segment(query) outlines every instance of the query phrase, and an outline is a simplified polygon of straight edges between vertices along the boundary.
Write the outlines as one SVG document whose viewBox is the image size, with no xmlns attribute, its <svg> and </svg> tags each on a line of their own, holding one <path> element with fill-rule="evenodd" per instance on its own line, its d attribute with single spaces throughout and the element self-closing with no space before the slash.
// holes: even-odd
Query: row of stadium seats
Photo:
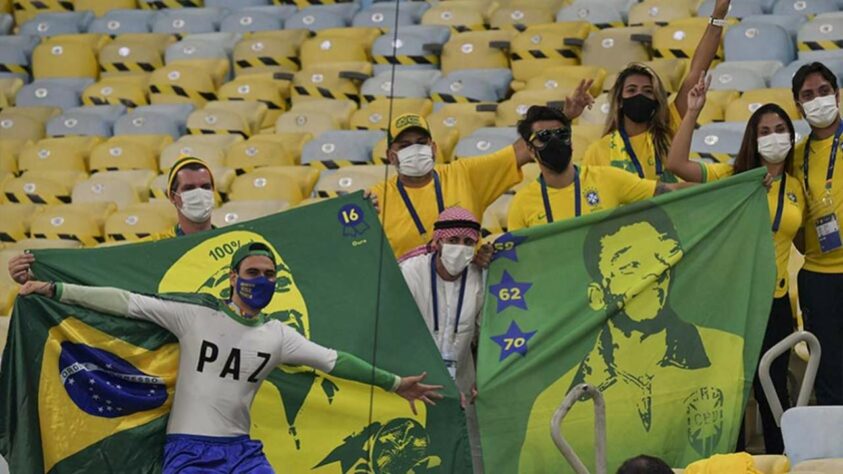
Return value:
<svg viewBox="0 0 843 474">
<path fill-rule="evenodd" d="M 685 18 L 660 27 L 632 27 L 597 30 L 584 21 L 530 25 L 522 31 L 510 30 L 468 31 L 453 34 L 446 26 L 410 26 L 402 28 L 396 37 L 377 28 L 335 28 L 323 30 L 312 36 L 304 29 L 264 31 L 242 35 L 238 33 L 193 33 L 179 38 L 171 34 L 127 32 L 114 37 L 95 33 L 76 34 L 66 33 L 42 39 L 30 35 L 0 36 L 0 77 L 13 75 L 24 80 L 74 77 L 95 79 L 116 76 L 149 77 L 150 87 L 169 82 L 175 66 L 188 66 L 204 72 L 205 82 L 214 84 L 198 90 L 208 92 L 237 75 L 248 72 L 293 72 L 319 65 L 343 63 L 374 63 L 374 73 L 388 72 L 394 62 L 399 70 L 439 69 L 444 76 L 463 69 L 511 69 L 515 80 L 525 83 L 541 67 L 580 64 L 604 67 L 609 73 L 616 72 L 629 61 L 691 57 L 707 25 L 705 18 Z M 795 21 L 787 21 L 789 17 L 769 15 L 749 17 L 727 29 L 722 56 L 727 61 L 776 61 L 784 66 L 798 60 L 843 59 L 839 43 L 843 38 L 843 13 L 822 14 L 807 22 L 801 16 Z M 373 73 L 365 68 L 358 75 L 343 78 L 361 80 Z"/>
<path fill-rule="evenodd" d="M 693 16 L 707 17 L 713 9 L 714 0 L 699 2 L 691 0 L 647 0 L 642 2 L 625 0 L 578 0 L 571 2 L 560 0 L 521 0 L 506 2 L 491 2 L 483 0 L 457 0 L 432 4 L 425 2 L 402 2 L 397 13 L 393 2 L 375 3 L 365 7 L 354 2 L 311 6 L 299 9 L 292 5 L 253 5 L 246 3 L 229 2 L 224 6 L 207 6 L 203 8 L 178 8 L 155 11 L 124 9 L 118 4 L 107 11 L 100 9 L 85 9 L 85 5 L 77 5 L 76 11 L 21 10 L 17 18 L 19 33 L 46 36 L 89 32 L 113 35 L 128 33 L 155 32 L 181 35 L 221 31 L 238 33 L 285 29 L 302 29 L 317 31 L 329 28 L 354 27 L 376 27 L 386 30 L 397 25 L 401 27 L 419 24 L 448 26 L 459 32 L 490 28 L 509 28 L 556 22 L 586 21 L 600 28 L 661 24 Z M 730 12 L 732 18 L 742 18 L 763 15 L 803 17 L 838 11 L 838 0 L 747 0 L 735 4 Z M 0 20 L 0 32 L 9 32 L 12 27 L 12 16 L 7 14 L 6 20 Z"/>
</svg>

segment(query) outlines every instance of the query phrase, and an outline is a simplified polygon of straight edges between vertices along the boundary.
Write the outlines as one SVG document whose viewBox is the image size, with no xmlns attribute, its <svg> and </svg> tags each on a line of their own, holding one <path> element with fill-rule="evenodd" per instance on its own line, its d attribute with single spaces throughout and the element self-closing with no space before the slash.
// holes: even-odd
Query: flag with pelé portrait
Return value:
<svg viewBox="0 0 843 474">
<path fill-rule="evenodd" d="M 163 241 L 90 249 L 35 251 L 34 276 L 40 280 L 115 287 L 203 304 L 209 300 L 230 298 L 229 267 L 231 255 L 248 242 L 266 242 L 276 255 L 278 276 L 275 295 L 265 311 L 317 343 L 353 354 L 401 376 L 428 372 L 427 382 L 445 385 L 445 400 L 414 415 L 405 399 L 366 384 L 342 380 L 306 367 L 278 366 L 260 388 L 251 409 L 251 436 L 262 441 L 268 458 L 278 472 L 349 473 L 463 473 L 472 469 L 458 395 L 405 283 L 372 206 L 357 193 L 232 226 Z M 17 298 L 0 370 L 0 451 L 14 472 L 81 473 L 85 472 L 160 473 L 167 418 L 178 374 L 178 341 L 167 331 L 147 322 L 102 314 L 38 296 Z"/>
<path fill-rule="evenodd" d="M 506 234 L 495 242 L 496 252 L 489 271 L 478 358 L 478 410 L 485 466 L 495 466 L 494 473 L 573 473 L 551 437 L 551 419 L 571 388 L 586 382 L 600 390 L 605 400 L 608 470 L 613 473 L 624 460 L 642 453 L 662 458 L 673 467 L 681 468 L 693 461 L 734 450 L 774 294 L 775 264 L 766 189 L 762 184 L 762 169 L 715 183 L 682 190 L 613 210 Z M 594 417 L 592 402 L 577 402 L 561 422 L 560 432 L 592 473 L 595 465 Z M 599 190 L 586 190 L 589 205 L 600 202 Z"/>
</svg>

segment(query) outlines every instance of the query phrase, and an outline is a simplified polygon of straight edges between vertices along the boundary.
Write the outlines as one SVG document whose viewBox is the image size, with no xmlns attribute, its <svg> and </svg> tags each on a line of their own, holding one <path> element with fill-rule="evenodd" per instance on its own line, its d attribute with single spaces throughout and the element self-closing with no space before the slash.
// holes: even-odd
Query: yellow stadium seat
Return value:
<svg viewBox="0 0 843 474">
<path fill-rule="evenodd" d="M 326 131 L 343 129 L 341 125 L 330 113 L 314 111 L 299 111 L 291 110 L 281 115 L 276 121 L 275 128 L 276 133 L 311 133 L 314 137 Z"/>
<path fill-rule="evenodd" d="M 3 217 L 0 221 L 0 242 L 6 243 L 19 241 L 28 237 L 30 230 L 30 224 L 32 219 L 44 208 L 31 203 L 4 203 L 0 205 L 0 213 Z M 7 275 L 6 266 L 2 266 L 0 272 Z"/>
<path fill-rule="evenodd" d="M 241 200 L 228 202 L 213 211 L 211 219 L 214 226 L 219 227 L 223 227 L 263 217 L 287 210 L 291 205 L 285 201 L 274 201 L 272 200 L 260 201 Z"/>
<path fill-rule="evenodd" d="M 136 191 L 130 182 L 110 176 L 106 176 L 108 173 L 99 173 L 92 176 L 88 179 L 77 184 L 73 188 L 72 196 L 74 203 L 97 202 L 112 202 L 116 204 L 118 209 L 122 209 L 130 205 L 138 203 L 140 199 Z"/>
<path fill-rule="evenodd" d="M 0 111 L 0 118 L 4 118 L 8 116 L 17 116 L 26 117 L 42 125 L 43 125 L 50 119 L 62 113 L 62 109 L 50 106 L 23 106 L 19 107 L 10 107 Z M 24 132 L 14 131 L 15 135 L 19 136 Z"/>
<path fill-rule="evenodd" d="M 215 89 L 219 87 L 225 80 L 229 73 L 230 65 L 228 58 L 203 58 L 199 59 L 178 59 L 166 62 L 168 67 L 177 67 L 184 66 L 203 71 L 212 78 Z"/>
<path fill-rule="evenodd" d="M 114 9 L 137 9 L 137 4 L 136 0 L 74 0 L 74 11 L 81 11 L 88 10 L 93 12 L 97 17 L 102 16 Z"/>
<path fill-rule="evenodd" d="M 70 249 L 79 248 L 82 246 L 80 242 L 74 240 L 56 239 L 40 239 L 28 238 L 12 244 L 9 248 L 21 251 L 25 250 L 46 249 Z"/>
<path fill-rule="evenodd" d="M 192 66 L 178 64 L 180 65 L 168 65 L 160 68 L 152 73 L 149 84 L 150 100 L 152 104 L 192 104 L 199 109 L 209 101 L 217 100 L 216 89 L 213 77 L 203 69 Z"/>
<path fill-rule="evenodd" d="M 306 132 L 276 133 L 270 134 L 262 134 L 256 135 L 250 138 L 250 142 L 269 142 L 278 144 L 282 146 L 285 152 L 293 161 L 296 165 L 300 164 L 302 150 L 304 145 L 313 138 L 313 134 Z"/>
<path fill-rule="evenodd" d="M 60 170 L 85 172 L 87 168 L 87 160 L 94 147 L 102 141 L 102 137 L 74 136 L 46 138 L 25 147 L 21 150 L 19 158 L 19 167 L 20 171 L 35 170 Z"/>
<path fill-rule="evenodd" d="M 573 151 L 572 160 L 576 163 L 580 162 L 590 144 L 600 139 L 603 134 L 604 126 L 599 124 L 583 124 L 572 126 L 572 147 Z"/>
<path fill-rule="evenodd" d="M 686 70 L 691 60 L 674 58 L 672 59 L 657 59 L 640 63 L 651 68 L 659 77 L 665 89 L 669 93 L 673 93 L 678 91 L 686 74 Z M 603 83 L 603 90 L 608 92 L 614 84 L 619 72 L 614 72 L 606 77 L 606 79 Z"/>
<path fill-rule="evenodd" d="M 126 170 L 141 169 L 158 171 L 158 155 L 157 150 L 136 141 L 128 140 L 120 136 L 111 138 L 107 141 L 96 146 L 91 152 L 89 163 L 91 172 L 97 172 L 113 170 Z"/>
<path fill-rule="evenodd" d="M 170 213 L 161 211 L 161 206 L 154 204 L 148 203 L 144 205 L 134 205 L 127 209 L 115 212 L 106 220 L 104 228 L 105 236 L 108 241 L 132 241 L 139 240 L 154 234 L 167 231 L 177 224 L 177 219 Z"/>
<path fill-rule="evenodd" d="M 233 62 L 236 75 L 240 75 L 244 73 L 283 72 L 299 71 L 301 65 L 298 55 L 300 44 L 307 38 L 308 32 L 304 30 L 283 30 L 270 33 L 283 34 L 287 37 L 266 36 L 264 31 L 261 35 L 254 35 L 244 38 L 235 46 L 233 54 Z"/>
<path fill-rule="evenodd" d="M 586 65 L 600 66 L 604 68 L 610 73 L 614 73 L 623 69 L 631 62 L 642 62 L 651 60 L 647 44 L 651 37 L 651 29 L 646 27 L 629 27 L 627 28 L 610 28 L 592 32 L 586 40 L 582 52 L 582 63 Z"/>
<path fill-rule="evenodd" d="M 303 207 L 305 206 L 322 202 L 330 198 L 311 197 L 303 200 L 296 205 L 295 207 Z"/>
<path fill-rule="evenodd" d="M 69 171 L 46 171 L 39 170 L 27 172 L 20 176 L 4 183 L 3 191 L 7 202 L 14 203 L 58 204 L 71 202 L 71 190 L 76 181 L 85 177 L 85 173 Z"/>
<path fill-rule="evenodd" d="M 317 183 L 315 189 L 316 196 L 326 198 L 339 196 L 362 190 L 368 189 L 385 180 L 387 165 L 367 165 L 365 166 L 343 167 L 331 172 L 324 172 Z M 395 171 L 393 168 L 390 175 L 395 176 Z"/>
<path fill-rule="evenodd" d="M 328 114 L 344 129 L 350 127 L 351 118 L 354 112 L 358 110 L 357 104 L 350 100 L 316 99 L 301 101 L 294 104 L 290 111 L 295 113 L 300 112 L 320 112 Z"/>
<path fill-rule="evenodd" d="M 43 138 L 45 134 L 45 121 L 26 113 L 25 108 L 9 107 L 0 111 L 0 140 L 18 141 L 37 140 Z"/>
<path fill-rule="evenodd" d="M 52 36 L 49 40 L 50 42 L 69 43 L 84 45 L 92 49 L 95 54 L 98 54 L 101 49 L 111 41 L 110 36 L 98 33 L 79 33 L 75 34 L 65 34 Z"/>
<path fill-rule="evenodd" d="M 525 186 L 537 180 L 540 174 L 540 169 L 537 163 L 531 162 L 522 166 L 522 170 L 523 178 L 521 182 L 513 187 L 510 191 L 511 194 L 513 194 Z"/>
<path fill-rule="evenodd" d="M 426 25 L 436 25 L 447 26 L 451 28 L 456 32 L 477 31 L 485 29 L 485 20 L 481 3 L 475 2 L 456 0 L 451 0 L 435 4 L 424 13 L 421 20 L 421 24 Z"/>
<path fill-rule="evenodd" d="M 139 75 L 146 76 L 164 65 L 163 58 L 163 47 L 167 43 L 159 37 L 149 33 L 146 37 L 138 38 L 134 35 L 122 35 L 102 48 L 99 53 L 99 63 L 102 77 L 117 75 Z"/>
<path fill-rule="evenodd" d="M 545 89 L 541 90 L 527 90 L 515 93 L 510 99 L 502 102 L 498 106 L 496 116 L 496 126 L 501 127 L 511 127 L 516 125 L 518 121 L 523 118 L 530 106 L 534 105 L 553 106 L 562 109 L 564 105 L 564 95 L 553 89 Z"/>
<path fill-rule="evenodd" d="M 241 140 L 239 136 L 226 135 L 199 135 L 195 136 L 184 136 L 175 142 L 165 147 L 161 153 L 159 159 L 159 169 L 166 173 L 177 160 L 184 156 L 188 156 L 200 158 L 211 168 L 224 166 L 225 156 L 226 149 L 234 143 Z"/>
<path fill-rule="evenodd" d="M 384 98 L 378 98 L 357 111 L 352 116 L 350 126 L 351 129 L 365 130 L 387 130 L 389 117 L 391 107 L 392 117 L 397 117 L 406 113 L 416 113 L 426 117 L 431 113 L 433 105 L 429 99 L 423 98 L 398 98 L 391 100 Z"/>
<path fill-rule="evenodd" d="M 453 71 L 464 69 L 509 69 L 509 58 L 506 52 L 516 33 L 512 30 L 493 30 L 491 31 L 475 31 L 456 34 L 451 36 L 450 40 L 444 45 L 441 57 L 441 72 L 446 75 Z"/>
<path fill-rule="evenodd" d="M 669 22 L 693 16 L 693 10 L 688 2 L 677 0 L 647 0 L 633 5 L 628 12 L 628 23 L 630 26 L 651 25 L 655 24 L 661 26 L 667 25 Z"/>
<path fill-rule="evenodd" d="M 157 175 L 156 172 L 146 169 L 119 169 L 121 170 L 104 171 L 97 174 L 100 176 L 108 177 L 121 180 L 130 183 L 131 187 L 142 201 L 147 200 L 149 193 L 149 187 Z"/>
<path fill-rule="evenodd" d="M 267 109 L 259 128 L 264 129 L 272 127 L 277 119 L 287 108 L 287 101 L 290 95 L 290 81 L 272 79 L 272 73 L 262 74 L 244 74 L 221 86 L 218 91 L 219 100 L 233 100 L 256 101 L 263 103 Z"/>
<path fill-rule="evenodd" d="M 0 99 L 4 104 L 3 109 L 14 105 L 15 96 L 19 90 L 23 87 L 24 83 L 22 79 L 18 77 L 9 76 L 5 77 L 0 77 Z"/>
<path fill-rule="evenodd" d="M 104 78 L 98 82 L 87 87 L 82 94 L 82 101 L 85 106 L 107 105 L 123 105 L 130 109 L 149 103 L 147 91 L 147 76 L 136 75 L 134 76 L 113 76 Z"/>
<path fill-rule="evenodd" d="M 322 99 L 339 99 L 360 102 L 360 83 L 372 74 L 372 64 L 367 62 L 348 62 L 346 63 L 336 63 L 322 64 L 309 67 L 298 72 L 293 76 L 292 93 L 292 102 L 296 103 L 307 100 Z"/>
<path fill-rule="evenodd" d="M 593 79 L 594 83 L 590 89 L 591 96 L 598 96 L 603 89 L 603 85 L 607 75 L 606 70 L 600 67 L 590 66 L 557 66 L 545 70 L 544 72 L 528 80 L 524 86 L 524 90 L 555 90 L 563 101 L 565 97 L 572 95 L 582 80 Z"/>
<path fill-rule="evenodd" d="M 512 195 L 504 194 L 494 201 L 485 211 L 483 216 L 481 234 L 485 237 L 506 231 L 508 211 L 512 199 Z"/>
<path fill-rule="evenodd" d="M 258 167 L 271 166 L 295 166 L 296 163 L 293 157 L 289 155 L 282 144 L 270 141 L 258 140 L 249 140 L 232 145 L 228 150 L 225 161 L 226 166 L 235 170 L 239 173 L 251 171 Z"/>
<path fill-rule="evenodd" d="M 301 60 L 301 67 L 306 68 L 317 65 L 329 63 L 358 62 L 366 62 L 370 61 L 366 45 L 363 40 L 349 38 L 321 37 L 317 36 L 306 40 L 302 43 L 300 52 Z"/>
<path fill-rule="evenodd" d="M 61 206 L 51 206 L 33 218 L 31 225 L 31 236 L 36 239 L 73 240 L 80 242 L 84 246 L 92 247 L 103 241 L 102 232 L 102 222 L 98 222 L 95 216 L 82 210 L 74 209 L 72 205 L 65 205 Z"/>
<path fill-rule="evenodd" d="M 544 25 L 532 25 L 512 39 L 509 52 L 514 80 L 525 82 L 531 78 L 545 71 L 549 67 L 578 64 L 583 44 L 592 28 L 588 22 L 566 22 L 564 23 L 552 23 Z"/>
<path fill-rule="evenodd" d="M 494 127 L 495 113 L 490 111 L 482 112 L 476 110 L 477 104 L 461 103 L 463 104 L 446 104 L 436 111 L 432 112 L 427 118 L 428 122 L 432 129 L 440 128 L 438 129 L 451 128 L 457 130 L 459 138 L 470 136 L 476 129 L 484 127 Z"/>
<path fill-rule="evenodd" d="M 220 166 L 210 166 L 211 173 L 214 177 L 217 197 L 219 201 L 225 200 L 230 188 L 231 184 L 236 176 L 236 172 L 232 169 Z M 152 199 L 168 201 L 166 189 L 168 176 L 167 174 L 161 174 L 154 178 L 148 186 L 147 195 Z"/>
<path fill-rule="evenodd" d="M 187 121 L 188 132 L 193 135 L 214 134 L 233 134 L 247 138 L 258 130 L 266 111 L 266 105 L 255 101 L 228 101 L 224 102 L 212 102 L 207 104 L 205 109 L 198 110 L 190 114 Z"/>
<path fill-rule="evenodd" d="M 284 166 L 282 167 L 272 167 L 262 168 L 279 174 L 295 179 L 299 186 L 302 196 L 310 196 L 320 176 L 320 171 L 314 167 L 308 166 Z"/>
<path fill-rule="evenodd" d="M 98 78 L 99 68 L 95 51 L 90 47 L 81 42 L 63 41 L 53 38 L 42 43 L 33 50 L 33 75 L 35 79 L 56 78 Z"/>
<path fill-rule="evenodd" d="M 496 8 L 489 18 L 489 26 L 493 29 L 515 29 L 521 31 L 532 25 L 549 24 L 555 22 L 555 11 L 544 7 L 515 6 Z"/>
<path fill-rule="evenodd" d="M 603 93 L 596 97 L 592 108 L 586 108 L 578 119 L 576 123 L 585 124 L 598 124 L 603 125 L 605 123 L 610 111 L 610 100 L 607 93 Z"/>
<path fill-rule="evenodd" d="M 380 28 L 366 27 L 344 27 L 342 28 L 331 28 L 323 29 L 317 32 L 316 38 L 327 38 L 341 40 L 348 39 L 354 41 L 361 41 L 367 51 L 370 51 L 374 43 L 383 33 Z"/>
<path fill-rule="evenodd" d="M 745 92 L 739 99 L 731 101 L 725 109 L 725 121 L 745 121 L 761 106 L 767 103 L 775 103 L 782 107 L 792 120 L 798 120 L 802 118 L 792 99 L 792 93 L 790 89 L 786 88 L 768 88 L 766 89 L 758 89 Z"/>
<path fill-rule="evenodd" d="M 150 134 L 148 135 L 117 135 L 111 139 L 116 139 L 122 143 L 135 143 L 149 148 L 155 152 L 157 156 L 165 147 L 173 142 L 173 137 L 167 134 L 157 135 Z"/>
<path fill-rule="evenodd" d="M 665 26 L 654 30 L 652 39 L 653 57 L 669 59 L 673 58 L 684 59 L 691 59 L 708 25 L 708 18 L 689 18 L 683 20 L 675 21 Z M 723 59 L 722 43 L 714 59 Z"/>
<path fill-rule="evenodd" d="M 32 19 L 40 13 L 53 12 L 64 12 L 73 10 L 73 3 L 65 0 L 41 0 L 37 2 L 33 2 L 28 0 L 12 0 L 13 10 L 16 25 L 20 25 Z"/>
<path fill-rule="evenodd" d="M 709 102 L 713 102 L 719 105 L 724 110 L 730 103 L 738 99 L 741 95 L 738 91 L 734 90 L 709 90 L 706 95 L 707 99 L 707 103 Z"/>
<path fill-rule="evenodd" d="M 294 177 L 278 171 L 284 168 L 276 167 L 263 167 L 237 177 L 232 184 L 230 196 L 231 201 L 246 200 L 271 200 L 284 201 L 294 206 L 303 199 L 305 195 L 302 191 L 299 181 Z M 319 171 L 313 170 L 317 175 Z"/>
</svg>

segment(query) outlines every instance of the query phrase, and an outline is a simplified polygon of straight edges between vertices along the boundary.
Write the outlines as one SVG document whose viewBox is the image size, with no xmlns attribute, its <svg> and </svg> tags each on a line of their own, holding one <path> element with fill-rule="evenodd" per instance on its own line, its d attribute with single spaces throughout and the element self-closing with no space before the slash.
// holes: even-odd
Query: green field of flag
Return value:
<svg viewBox="0 0 843 474">
<path fill-rule="evenodd" d="M 614 472 L 623 460 L 642 453 L 659 456 L 676 468 L 713 454 L 733 452 L 771 305 L 776 275 L 766 193 L 760 170 L 715 183 L 669 194 L 611 211 L 507 234 L 496 241 L 496 255 L 488 274 L 488 290 L 481 330 L 478 363 L 478 409 L 485 466 L 494 466 L 494 474 L 571 472 L 552 440 L 549 420 L 572 386 L 588 382 L 603 391 L 607 410 L 609 472 Z M 562 432 L 588 467 L 594 471 L 593 403 L 578 402 L 562 423 Z"/>
<path fill-rule="evenodd" d="M 399 396 L 300 367 L 278 367 L 260 389 L 252 409 L 252 436 L 263 441 L 268 458 L 278 472 L 346 473 L 367 472 L 465 473 L 471 470 L 465 426 L 457 392 L 399 271 L 373 208 L 358 193 L 224 228 L 159 242 L 92 249 L 36 251 L 35 275 L 39 279 L 121 288 L 146 294 L 201 293 L 224 299 L 229 297 L 229 261 L 236 248 L 254 240 L 269 244 L 276 254 L 278 278 L 275 297 L 264 312 L 281 320 L 317 343 L 354 354 L 400 376 L 429 372 L 426 382 L 445 385 L 446 399 L 413 415 L 407 402 Z M 149 323 L 105 315 L 38 297 L 17 299 L 0 370 L 0 453 L 8 460 L 12 472 L 79 473 L 83 472 L 160 473 L 166 423 L 177 374 L 178 343 L 170 333 Z"/>
</svg>

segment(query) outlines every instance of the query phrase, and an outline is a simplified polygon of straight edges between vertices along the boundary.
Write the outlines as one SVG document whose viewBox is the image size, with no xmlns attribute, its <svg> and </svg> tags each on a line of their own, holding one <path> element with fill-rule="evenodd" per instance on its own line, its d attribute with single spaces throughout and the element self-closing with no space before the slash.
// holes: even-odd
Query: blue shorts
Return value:
<svg viewBox="0 0 843 474">
<path fill-rule="evenodd" d="M 273 474 L 274 471 L 262 451 L 262 445 L 260 441 L 252 440 L 246 435 L 231 437 L 219 437 L 179 434 L 171 434 L 166 437 L 164 456 L 163 474 L 217 473 L 216 474 L 240 473 L 257 474 Z"/>
</svg>

